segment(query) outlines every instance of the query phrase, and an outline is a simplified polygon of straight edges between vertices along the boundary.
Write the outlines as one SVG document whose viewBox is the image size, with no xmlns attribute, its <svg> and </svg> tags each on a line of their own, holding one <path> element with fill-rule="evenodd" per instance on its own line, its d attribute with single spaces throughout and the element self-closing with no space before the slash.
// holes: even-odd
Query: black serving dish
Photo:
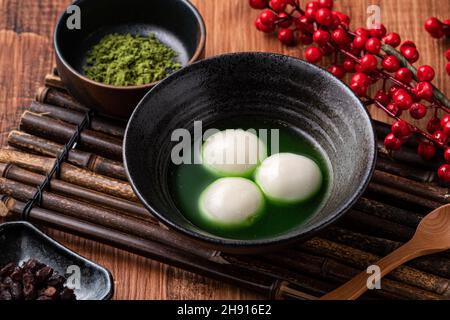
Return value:
<svg viewBox="0 0 450 320">
<path fill-rule="evenodd" d="M 78 255 L 60 244 L 43 233 L 32 225 L 26 222 L 11 222 L 0 225 L 0 265 L 3 266 L 9 263 L 14 263 L 19 265 L 31 258 L 33 258 L 51 267 L 60 274 L 64 275 L 69 266 L 79 266 L 81 274 L 81 288 L 74 290 L 78 300 L 107 300 L 112 298 L 114 290 L 114 286 L 112 277 L 109 271 L 102 267 Z"/>
<path fill-rule="evenodd" d="M 76 11 L 64 12 L 60 18 L 55 29 L 54 38 L 54 43 L 58 73 L 71 94 L 80 102 L 103 113 L 118 117 L 128 118 L 139 101 L 157 82 L 135 86 L 116 86 L 103 84 L 89 79 L 83 73 L 87 52 L 107 34 L 112 33 L 142 35 L 154 34 L 164 43 L 168 45 L 178 53 L 179 60 L 183 65 L 187 65 L 204 57 L 206 34 L 205 26 L 202 17 L 195 7 L 187 0 L 77 0 L 72 5 L 80 7 L 81 21 L 81 29 L 68 29 L 67 23 Z"/>
<path fill-rule="evenodd" d="M 376 157 L 376 139 L 369 114 L 358 98 L 344 83 L 318 67 L 301 60 L 286 56 L 266 53 L 238 53 L 224 55 L 201 61 L 185 68 L 170 76 L 152 89 L 140 103 L 132 115 L 127 127 L 124 143 L 124 162 L 129 179 L 137 195 L 149 210 L 166 225 L 184 234 L 224 251 L 239 253 L 249 253 L 268 250 L 297 241 L 307 239 L 335 221 L 347 211 L 363 193 L 373 173 Z M 203 131 L 223 120 L 231 119 L 236 117 L 255 117 L 283 122 L 305 133 L 325 151 L 330 163 L 331 186 L 324 206 L 301 226 L 293 228 L 290 232 L 269 238 L 257 240 L 236 240 L 219 237 L 202 230 L 186 219 L 177 207 L 171 195 L 168 176 L 171 151 L 176 142 L 171 142 L 171 135 L 174 129 L 181 128 L 192 130 L 194 120 L 203 120 Z"/>
</svg>

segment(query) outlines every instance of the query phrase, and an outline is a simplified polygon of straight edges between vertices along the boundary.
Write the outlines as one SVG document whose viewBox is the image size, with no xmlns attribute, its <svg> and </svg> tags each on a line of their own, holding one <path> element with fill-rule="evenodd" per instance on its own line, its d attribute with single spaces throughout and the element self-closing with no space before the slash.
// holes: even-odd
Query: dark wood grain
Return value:
<svg viewBox="0 0 450 320">
<path fill-rule="evenodd" d="M 29 105 L 37 88 L 42 86 L 45 74 L 50 72 L 54 63 L 51 34 L 58 15 L 70 1 L 66 0 L 0 0 L 0 145 L 5 143 L 9 132 L 17 127 L 19 117 L 25 106 Z M 116 283 L 115 299 L 250 299 L 259 297 L 252 293 L 242 290 L 186 272 L 119 250 L 77 237 L 50 230 L 49 233 L 63 243 L 81 254 L 103 265 L 113 272 Z M 338 0 L 336 9 L 351 14 L 353 27 L 365 24 L 367 5 L 374 4 L 381 6 L 382 20 L 390 30 L 399 31 L 404 39 L 411 39 L 419 45 L 421 56 L 420 63 L 433 65 L 437 72 L 436 84 L 448 94 L 450 90 L 450 79 L 444 72 L 445 60 L 443 53 L 450 43 L 431 39 L 422 28 L 423 22 L 427 17 L 434 15 L 447 19 L 450 12 L 450 2 L 446 0 L 382 0 Z M 302 48 L 285 48 L 271 36 L 263 35 L 254 29 L 253 22 L 258 12 L 249 8 L 246 0 L 192 0 L 205 18 L 208 32 L 206 56 L 235 51 L 272 51 L 302 57 Z M 386 116 L 377 110 L 372 110 L 373 116 L 381 120 L 388 120 Z"/>
</svg>

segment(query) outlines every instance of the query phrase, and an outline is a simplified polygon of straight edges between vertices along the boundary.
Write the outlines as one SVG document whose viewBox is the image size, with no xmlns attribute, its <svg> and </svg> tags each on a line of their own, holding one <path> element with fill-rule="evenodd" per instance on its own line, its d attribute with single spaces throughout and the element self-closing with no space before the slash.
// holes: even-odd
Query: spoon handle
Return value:
<svg viewBox="0 0 450 320">
<path fill-rule="evenodd" d="M 320 300 L 355 300 L 368 290 L 368 280 L 371 275 L 366 272 L 362 272 L 340 287 L 320 298 Z M 399 266 L 421 255 L 421 251 L 410 241 L 382 259 L 373 265 L 380 267 L 380 279 Z"/>
</svg>

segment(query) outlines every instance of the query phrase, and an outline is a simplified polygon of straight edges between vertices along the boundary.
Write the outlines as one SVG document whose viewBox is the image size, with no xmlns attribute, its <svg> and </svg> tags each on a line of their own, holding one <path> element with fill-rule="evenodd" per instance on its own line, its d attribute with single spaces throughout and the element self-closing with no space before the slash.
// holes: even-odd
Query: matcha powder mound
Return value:
<svg viewBox="0 0 450 320">
<path fill-rule="evenodd" d="M 87 77 L 93 80 L 106 84 L 120 86 L 141 85 L 161 80 L 167 76 L 168 74 L 181 68 L 181 64 L 175 61 L 177 55 L 175 51 L 161 42 L 153 35 L 145 37 L 141 36 L 111 34 L 106 36 L 88 53 L 86 66 L 84 68 L 84 72 Z"/>
</svg>

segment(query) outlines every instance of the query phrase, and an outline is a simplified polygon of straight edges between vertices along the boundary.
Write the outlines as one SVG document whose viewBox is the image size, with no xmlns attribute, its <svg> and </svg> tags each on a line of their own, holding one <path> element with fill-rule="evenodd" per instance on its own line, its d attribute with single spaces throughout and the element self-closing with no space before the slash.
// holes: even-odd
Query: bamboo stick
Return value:
<svg viewBox="0 0 450 320">
<path fill-rule="evenodd" d="M 84 118 L 84 113 L 78 111 L 47 104 L 44 104 L 33 100 L 29 108 L 30 111 L 37 114 L 42 114 L 51 118 L 63 121 L 72 124 L 76 125 L 82 122 Z M 100 132 L 117 137 L 123 138 L 125 130 L 125 123 L 115 121 L 111 119 L 107 119 L 97 116 L 92 118 L 89 129 Z"/>
<path fill-rule="evenodd" d="M 230 265 L 219 264 L 206 259 L 202 259 L 195 255 L 160 243 L 154 242 L 138 237 L 84 221 L 48 210 L 40 208 L 33 208 L 30 213 L 30 220 L 38 224 L 50 227 L 84 237 L 90 239 L 152 259 L 177 267 L 219 280 L 224 281 L 270 296 L 273 289 L 273 278 L 266 276 L 248 272 L 239 269 L 237 270 Z M 25 205 L 25 204 L 12 198 L 7 197 L 2 199 L 12 218 L 19 217 Z"/>
<path fill-rule="evenodd" d="M 381 256 L 385 256 L 387 255 L 402 245 L 404 243 L 376 237 L 363 234 L 333 226 L 331 226 L 325 230 L 321 235 L 323 238 L 340 243 L 345 245 Z M 450 259 L 443 254 L 438 254 L 418 258 L 408 263 L 410 265 L 420 270 L 446 278 L 450 278 Z"/>
<path fill-rule="evenodd" d="M 362 270 L 375 263 L 381 259 L 381 257 L 376 255 L 359 250 L 348 246 L 324 239 L 318 238 L 314 238 L 300 245 L 301 249 L 312 254 L 314 254 L 331 258 L 356 268 Z M 400 267 L 391 272 L 387 277 L 428 291 L 443 295 L 450 295 L 450 280 L 440 277 L 406 266 L 400 266 Z"/>
<path fill-rule="evenodd" d="M 42 87 L 38 89 L 35 97 L 38 102 L 44 103 L 58 106 L 66 108 L 83 112 L 89 111 L 89 109 L 77 101 L 71 96 L 67 92 L 59 90 L 54 88 L 46 87 Z"/>
<path fill-rule="evenodd" d="M 99 174 L 127 181 L 125 170 L 122 163 L 105 158 L 92 153 L 83 151 L 76 149 L 71 149 L 68 154 L 67 161 L 68 162 L 79 167 L 84 168 Z M 61 153 L 63 149 L 63 145 L 41 138 L 19 131 L 12 130 L 8 136 L 8 144 L 13 147 L 45 156 L 58 157 Z"/>
<path fill-rule="evenodd" d="M 406 193 L 416 195 L 416 198 L 426 198 L 444 204 L 450 203 L 450 196 L 448 188 L 444 188 L 431 184 L 425 184 L 416 182 L 408 179 L 384 172 L 376 170 L 373 176 L 372 181 L 380 184 L 386 185 L 392 188 L 406 192 Z"/>
<path fill-rule="evenodd" d="M 143 206 L 137 203 L 110 196 L 96 191 L 87 189 L 56 179 L 52 179 L 50 182 L 50 188 L 53 192 L 90 203 L 102 206 L 107 209 L 110 208 L 122 213 L 126 215 L 130 215 L 137 218 L 152 222 L 156 224 L 158 223 Z M 0 176 L 18 182 L 29 185 L 38 186 L 42 184 L 46 176 L 37 174 L 10 164 L 0 163 Z"/>
<path fill-rule="evenodd" d="M 408 193 L 398 189 L 390 185 L 383 185 L 376 182 L 371 182 L 367 189 L 369 193 L 373 193 L 378 195 L 384 199 L 392 199 L 396 203 L 400 203 L 404 206 L 405 205 L 409 205 L 413 207 L 419 207 L 418 211 L 421 207 L 423 211 L 428 212 L 432 209 L 436 209 L 442 205 L 441 203 L 433 200 L 427 199 L 423 197 Z"/>
<path fill-rule="evenodd" d="M 414 167 L 409 166 L 405 164 L 398 162 L 392 160 L 382 156 L 379 156 L 376 165 L 377 169 L 386 172 L 410 179 L 416 181 L 424 183 L 437 182 L 437 177 L 436 170 L 425 169 Z"/>
<path fill-rule="evenodd" d="M 64 181 L 77 185 L 131 201 L 139 202 L 131 187 L 128 183 L 118 180 L 93 173 L 87 170 L 81 169 L 66 163 L 62 163 L 59 178 Z M 46 175 L 53 167 L 56 161 L 55 159 L 38 156 L 12 150 L 0 149 L 0 162 L 7 163 L 11 163 L 23 168 Z"/>
<path fill-rule="evenodd" d="M 407 227 L 400 224 L 382 219 L 376 216 L 352 209 L 338 222 L 338 225 L 348 229 L 363 233 L 369 235 L 377 236 L 391 240 L 402 241 L 410 240 L 415 232 L 414 228 Z"/>
<path fill-rule="evenodd" d="M 204 258 L 221 260 L 217 257 L 219 253 L 217 251 L 205 248 L 198 243 L 151 223 L 125 216 L 113 211 L 98 207 L 73 199 L 69 199 L 59 195 L 48 192 L 43 192 L 41 207 L 47 209 L 59 212 L 88 222 L 97 224 L 101 226 L 113 229 L 139 237 L 155 241 L 196 254 L 196 255 Z M 25 202 L 32 198 L 36 190 L 32 187 L 4 178 L 0 178 L 0 193 L 4 194 L 21 201 Z"/>
<path fill-rule="evenodd" d="M 378 146 L 378 154 L 382 156 L 394 159 L 400 162 L 408 164 L 417 167 L 421 168 L 436 169 L 439 167 L 439 162 L 434 160 L 426 161 L 419 156 L 416 150 L 409 148 L 405 147 L 398 151 L 389 151 L 384 147 L 384 143 L 382 140 L 378 140 L 377 144 Z"/>
<path fill-rule="evenodd" d="M 47 74 L 45 77 L 44 83 L 46 87 L 50 87 L 55 88 L 59 90 L 63 90 L 66 91 L 66 89 L 60 77 L 54 74 Z"/>
<path fill-rule="evenodd" d="M 270 254 L 262 257 L 262 260 L 278 266 L 286 266 L 297 272 L 303 272 L 324 280 L 332 281 L 338 284 L 345 282 L 357 275 L 361 271 L 356 268 L 348 266 L 333 259 L 326 257 L 322 257 L 299 251 L 286 250 L 281 254 Z M 376 290 L 370 291 L 374 294 L 383 296 L 386 291 L 391 297 L 394 296 L 398 299 L 429 300 L 445 300 L 444 296 L 397 281 L 389 279 L 382 279 L 382 290 Z"/>
<path fill-rule="evenodd" d="M 55 120 L 29 111 L 25 111 L 21 118 L 19 129 L 31 134 L 60 143 L 66 143 L 73 135 L 77 128 L 77 126 L 59 120 Z M 98 132 L 86 129 L 81 132 L 78 146 L 83 149 L 114 160 L 122 160 L 122 142 L 120 139 Z"/>
<path fill-rule="evenodd" d="M 355 204 L 354 209 L 376 216 L 382 219 L 391 221 L 409 227 L 416 228 L 422 219 L 423 217 L 422 215 L 389 205 L 375 200 L 363 197 L 358 200 L 359 201 Z"/>
</svg>

